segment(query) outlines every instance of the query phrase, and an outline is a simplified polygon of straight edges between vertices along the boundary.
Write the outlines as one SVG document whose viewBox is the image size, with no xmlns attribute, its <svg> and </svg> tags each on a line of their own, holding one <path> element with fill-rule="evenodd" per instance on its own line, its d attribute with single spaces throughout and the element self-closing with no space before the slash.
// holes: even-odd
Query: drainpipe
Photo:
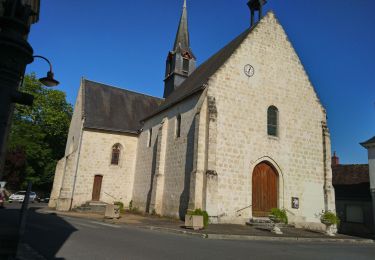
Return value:
<svg viewBox="0 0 375 260">
<path fill-rule="evenodd" d="M 76 166 L 75 169 L 75 173 L 73 183 L 73 185 L 71 199 L 69 210 L 69 211 L 72 210 L 74 196 L 75 192 L 77 176 L 78 172 L 80 157 L 82 143 L 83 135 L 83 128 L 85 119 L 83 118 L 80 132 L 81 134 L 80 140 L 79 143 Z"/>
<path fill-rule="evenodd" d="M 329 151 L 327 149 L 328 141 L 329 135 L 330 137 L 328 126 L 327 128 L 327 123 L 324 121 L 322 121 L 322 125 L 323 151 L 323 161 L 324 181 L 324 207 L 325 211 L 329 211 L 329 193 L 331 189 L 331 186 L 329 182 L 328 170 L 330 170 L 326 167 L 328 167 L 327 161 L 328 161 L 327 155 Z M 329 160 L 331 159 L 330 157 Z"/>
</svg>

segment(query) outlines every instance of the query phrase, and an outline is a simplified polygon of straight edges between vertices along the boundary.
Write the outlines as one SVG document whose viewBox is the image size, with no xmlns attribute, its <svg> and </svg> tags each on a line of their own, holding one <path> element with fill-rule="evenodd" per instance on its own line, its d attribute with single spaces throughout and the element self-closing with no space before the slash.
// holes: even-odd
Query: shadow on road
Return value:
<svg viewBox="0 0 375 260">
<path fill-rule="evenodd" d="M 38 212 L 39 207 L 32 207 L 28 209 L 27 218 L 27 222 L 25 234 L 23 241 L 38 253 L 48 259 L 64 259 L 55 257 L 58 252 L 67 240 L 77 229 L 60 217 L 54 214 L 42 214 Z M 3 259 L 4 255 L 8 254 L 13 251 L 14 252 L 17 244 L 20 209 L 19 209 L 12 206 L 0 209 L 0 258 Z"/>
</svg>

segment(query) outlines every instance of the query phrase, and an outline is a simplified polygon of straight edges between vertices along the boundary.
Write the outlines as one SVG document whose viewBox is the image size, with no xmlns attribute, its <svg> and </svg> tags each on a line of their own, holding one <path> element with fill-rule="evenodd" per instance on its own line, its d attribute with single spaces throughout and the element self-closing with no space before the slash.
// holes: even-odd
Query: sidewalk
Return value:
<svg viewBox="0 0 375 260">
<path fill-rule="evenodd" d="M 334 237 L 329 237 L 322 233 L 289 227 L 282 229 L 284 235 L 277 235 L 271 232 L 267 229 L 262 229 L 250 226 L 243 225 L 223 224 L 213 224 L 204 229 L 205 230 L 196 231 L 184 228 L 184 222 L 174 219 L 148 215 L 142 215 L 129 212 L 124 213 L 120 219 L 104 219 L 102 214 L 67 212 L 59 212 L 49 209 L 42 209 L 40 213 L 58 214 L 58 215 L 99 220 L 107 223 L 131 226 L 141 228 L 166 232 L 175 233 L 198 236 L 203 238 L 212 239 L 235 240 L 262 240 L 277 241 L 328 242 L 370 243 L 374 243 L 374 241 L 370 239 L 366 239 L 339 234 Z"/>
</svg>

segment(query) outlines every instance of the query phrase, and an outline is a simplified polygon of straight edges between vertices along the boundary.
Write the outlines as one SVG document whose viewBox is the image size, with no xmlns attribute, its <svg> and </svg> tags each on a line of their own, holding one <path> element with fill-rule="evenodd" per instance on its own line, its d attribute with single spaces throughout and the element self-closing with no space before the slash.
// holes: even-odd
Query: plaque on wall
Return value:
<svg viewBox="0 0 375 260">
<path fill-rule="evenodd" d="M 299 198 L 295 197 L 292 197 L 292 208 L 295 209 L 299 209 Z"/>
</svg>

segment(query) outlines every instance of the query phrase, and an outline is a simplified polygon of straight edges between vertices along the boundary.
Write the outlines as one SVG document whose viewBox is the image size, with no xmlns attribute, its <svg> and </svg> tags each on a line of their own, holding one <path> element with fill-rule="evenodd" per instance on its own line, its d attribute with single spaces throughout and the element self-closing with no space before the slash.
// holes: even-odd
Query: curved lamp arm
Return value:
<svg viewBox="0 0 375 260">
<path fill-rule="evenodd" d="M 46 61 L 49 65 L 50 69 L 47 73 L 47 77 L 41 78 L 38 80 L 44 85 L 50 87 L 56 86 L 60 83 L 58 81 L 54 79 L 54 73 L 53 75 L 52 65 L 50 61 L 46 58 L 42 56 L 38 55 L 36 55 L 32 57 L 35 58 L 40 58 Z"/>
<path fill-rule="evenodd" d="M 50 61 L 46 58 L 42 56 L 38 55 L 34 55 L 36 56 L 33 56 L 33 58 L 40 58 L 44 60 L 48 63 L 50 68 L 50 72 L 54 72 L 52 70 L 52 65 Z"/>
</svg>

